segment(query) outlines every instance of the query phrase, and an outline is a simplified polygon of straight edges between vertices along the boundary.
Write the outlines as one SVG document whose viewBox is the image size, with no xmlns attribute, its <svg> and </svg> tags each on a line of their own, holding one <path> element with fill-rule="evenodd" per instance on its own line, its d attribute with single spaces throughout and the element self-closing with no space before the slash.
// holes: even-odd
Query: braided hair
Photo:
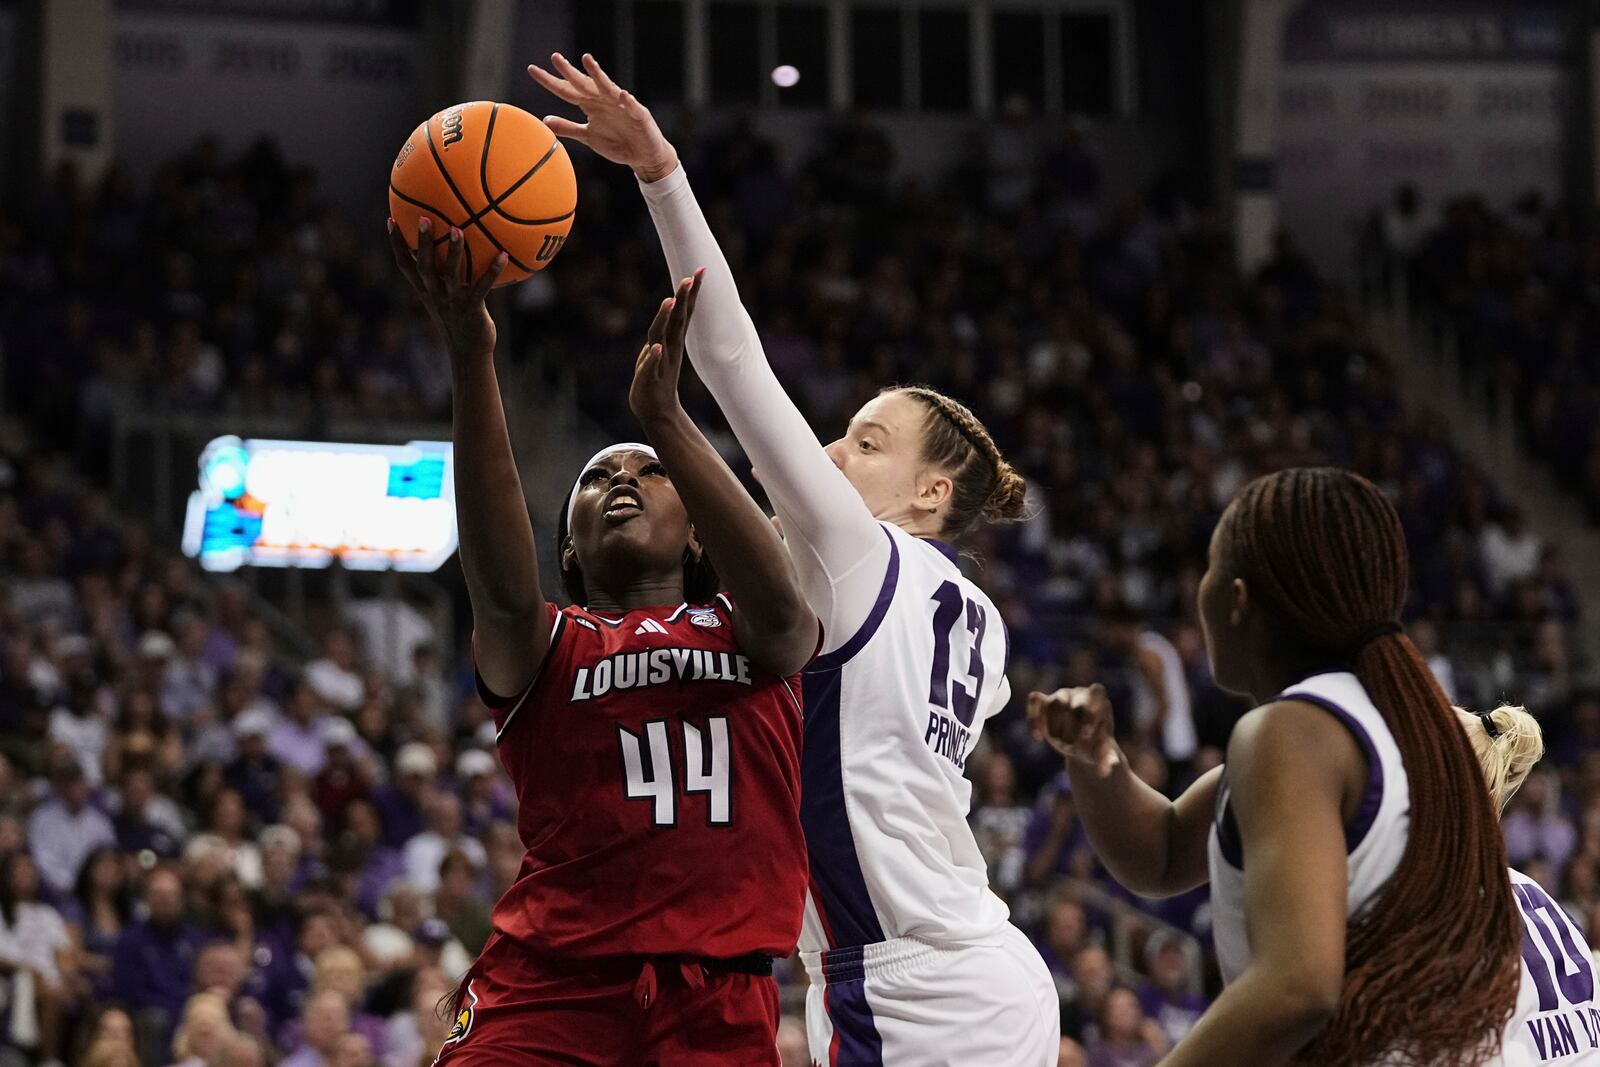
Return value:
<svg viewBox="0 0 1600 1067">
<path fill-rule="evenodd" d="M 1302 662 L 1348 661 L 1396 740 L 1410 783 L 1409 835 L 1400 864 L 1372 903 L 1348 921 L 1344 987 L 1333 1021 L 1295 1062 L 1330 1067 L 1391 1060 L 1416 1067 L 1470 1067 L 1495 1054 L 1518 997 L 1521 929 L 1510 887 L 1503 837 L 1479 765 L 1447 698 L 1398 622 L 1408 589 L 1408 554 L 1399 516 L 1380 490 L 1359 475 L 1331 468 L 1298 468 L 1260 478 L 1242 489 L 1221 520 L 1219 564 L 1245 583 L 1276 622 L 1285 647 L 1275 651 Z"/>
<path fill-rule="evenodd" d="M 923 428 L 922 461 L 950 472 L 952 487 L 950 506 L 944 520 L 943 535 L 954 540 L 969 531 L 980 519 L 992 522 L 1017 520 L 1024 515 L 1026 485 L 1024 478 L 1004 459 L 983 423 L 964 405 L 925 385 L 886 387 L 880 394 L 899 394 L 918 400 L 926 409 Z"/>
</svg>

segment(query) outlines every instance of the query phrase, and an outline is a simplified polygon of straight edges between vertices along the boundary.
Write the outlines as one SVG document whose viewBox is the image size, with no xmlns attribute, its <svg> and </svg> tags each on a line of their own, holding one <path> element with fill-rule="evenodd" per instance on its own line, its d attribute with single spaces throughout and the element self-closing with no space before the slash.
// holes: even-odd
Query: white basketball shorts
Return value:
<svg viewBox="0 0 1600 1067">
<path fill-rule="evenodd" d="M 893 939 L 867 946 L 801 954 L 812 980 L 807 999 L 807 1032 L 812 1060 L 825 1067 L 1055 1067 L 1059 1053 L 1060 1013 L 1057 989 L 1036 948 L 1009 922 L 984 941 L 958 944 L 938 944 L 914 938 Z"/>
</svg>

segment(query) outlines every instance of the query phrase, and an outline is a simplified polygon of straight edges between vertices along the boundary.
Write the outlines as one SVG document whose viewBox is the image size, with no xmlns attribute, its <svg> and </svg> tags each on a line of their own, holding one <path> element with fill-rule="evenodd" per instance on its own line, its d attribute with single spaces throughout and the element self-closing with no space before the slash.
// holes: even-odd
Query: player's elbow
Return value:
<svg viewBox="0 0 1600 1067">
<path fill-rule="evenodd" d="M 1285 1044 L 1299 1048 L 1315 1039 L 1332 1021 L 1337 1012 L 1343 985 L 1342 971 L 1319 968 L 1306 963 L 1271 969 L 1262 974 L 1264 992 L 1258 1005 L 1265 1017 L 1263 1023 L 1283 1036 Z"/>
</svg>

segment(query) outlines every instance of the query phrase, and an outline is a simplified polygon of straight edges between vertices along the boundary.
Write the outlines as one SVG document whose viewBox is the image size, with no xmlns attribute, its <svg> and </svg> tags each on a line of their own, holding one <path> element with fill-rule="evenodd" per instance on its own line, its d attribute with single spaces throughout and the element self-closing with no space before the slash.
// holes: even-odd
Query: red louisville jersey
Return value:
<svg viewBox="0 0 1600 1067">
<path fill-rule="evenodd" d="M 537 952 L 573 958 L 650 954 L 729 958 L 756 952 L 785 957 L 797 943 L 807 878 L 806 853 L 799 821 L 801 720 L 800 675 L 784 678 L 760 671 L 735 645 L 731 605 L 721 596 L 713 605 L 637 609 L 621 617 L 549 605 L 552 632 L 546 660 L 528 691 L 509 701 L 479 690 L 495 716 L 500 758 L 519 795 L 519 830 L 526 852 L 518 878 L 492 911 L 494 928 Z"/>
</svg>

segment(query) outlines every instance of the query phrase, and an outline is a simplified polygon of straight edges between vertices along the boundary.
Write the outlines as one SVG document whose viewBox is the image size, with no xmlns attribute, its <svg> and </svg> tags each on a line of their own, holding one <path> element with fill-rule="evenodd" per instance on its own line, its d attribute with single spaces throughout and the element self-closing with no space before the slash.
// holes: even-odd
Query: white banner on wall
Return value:
<svg viewBox="0 0 1600 1067">
<path fill-rule="evenodd" d="M 423 91 L 425 60 L 420 34 L 412 29 L 158 14 L 118 10 L 115 41 L 117 155 L 142 182 L 162 163 L 189 150 L 204 132 L 217 133 L 228 157 L 243 151 L 258 135 L 276 138 L 289 162 L 314 166 L 320 175 L 321 195 L 363 215 L 386 212 L 384 193 L 392 157 L 409 133 L 430 111 Z"/>
<path fill-rule="evenodd" d="M 1482 194 L 1500 208 L 1532 189 L 1554 199 L 1559 193 L 1562 169 L 1561 128 L 1565 75 L 1560 60 L 1563 38 L 1559 11 L 1552 5 L 1532 3 L 1511 11 L 1465 0 L 1420 10 L 1409 4 L 1403 12 L 1310 0 L 1293 16 L 1286 31 L 1278 117 L 1278 182 L 1284 221 L 1323 263 L 1349 265 L 1358 221 L 1407 181 L 1418 185 L 1426 208 L 1435 213 L 1445 199 L 1468 193 Z"/>
</svg>

